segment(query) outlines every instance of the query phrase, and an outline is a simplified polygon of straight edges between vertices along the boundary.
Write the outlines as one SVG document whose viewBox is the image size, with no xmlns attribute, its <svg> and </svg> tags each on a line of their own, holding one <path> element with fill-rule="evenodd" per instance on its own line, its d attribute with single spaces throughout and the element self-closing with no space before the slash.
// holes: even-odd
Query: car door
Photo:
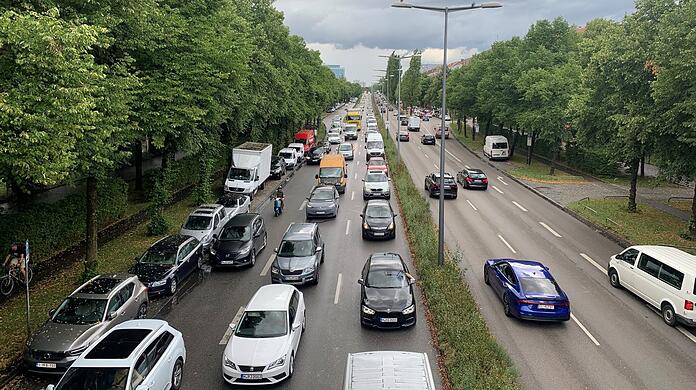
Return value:
<svg viewBox="0 0 696 390">
<path fill-rule="evenodd" d="M 252 226 L 252 240 L 253 249 L 256 254 L 261 248 L 263 239 L 261 229 L 262 224 L 259 217 L 253 221 Z"/>
<path fill-rule="evenodd" d="M 288 309 L 289 323 L 291 328 L 292 347 L 293 351 L 297 351 L 302 332 L 301 324 L 302 322 L 301 313 L 298 312 L 299 300 L 299 295 L 297 290 L 294 290 L 291 299 L 288 305 Z"/>
<path fill-rule="evenodd" d="M 635 292 L 636 270 L 636 261 L 640 253 L 636 248 L 630 248 L 615 257 L 617 258 L 616 266 L 619 277 L 620 283 L 628 289 Z"/>
<path fill-rule="evenodd" d="M 510 267 L 508 263 L 503 262 L 496 264 L 493 268 L 495 272 L 495 278 L 493 279 L 491 284 L 498 295 L 501 299 L 507 287 L 505 286 L 508 284 L 507 275 L 506 277 L 507 269 Z"/>
<path fill-rule="evenodd" d="M 131 282 L 119 290 L 119 294 L 120 294 L 124 303 L 120 317 L 123 317 L 123 321 L 132 319 L 136 317 L 137 315 L 140 304 L 140 297 L 134 296 L 135 283 Z"/>
<path fill-rule="evenodd" d="M 180 247 L 179 252 L 177 256 L 177 266 L 176 273 L 179 280 L 183 280 L 185 278 L 191 273 L 192 269 L 192 260 L 191 262 L 192 254 L 192 248 L 191 244 L 195 241 L 190 241 Z"/>
<path fill-rule="evenodd" d="M 131 379 L 131 388 L 135 389 L 140 385 L 144 385 L 150 390 L 165 390 L 169 389 L 171 382 L 171 375 L 174 362 L 171 354 L 166 354 L 173 339 L 173 335 L 165 331 L 153 340 L 150 343 L 141 354 L 136 361 Z"/>
<path fill-rule="evenodd" d="M 318 229 L 317 229 L 314 234 L 313 238 L 313 242 L 315 250 L 315 268 L 319 269 L 318 268 L 320 265 L 324 248 L 323 248 L 321 240 Z M 319 249 L 320 247 L 320 250 L 316 250 Z"/>
</svg>

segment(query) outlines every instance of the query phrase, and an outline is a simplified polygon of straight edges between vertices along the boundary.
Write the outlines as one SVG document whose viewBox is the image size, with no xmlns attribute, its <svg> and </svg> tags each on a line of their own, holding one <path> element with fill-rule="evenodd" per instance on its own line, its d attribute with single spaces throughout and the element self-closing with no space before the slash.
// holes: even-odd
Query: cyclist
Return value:
<svg viewBox="0 0 696 390">
<path fill-rule="evenodd" d="M 11 246 L 11 251 L 6 258 L 4 262 L 4 267 L 6 268 L 13 269 L 19 267 L 21 276 L 23 281 L 25 278 L 25 261 L 27 253 L 26 252 L 26 248 L 24 244 L 15 242 Z"/>
</svg>

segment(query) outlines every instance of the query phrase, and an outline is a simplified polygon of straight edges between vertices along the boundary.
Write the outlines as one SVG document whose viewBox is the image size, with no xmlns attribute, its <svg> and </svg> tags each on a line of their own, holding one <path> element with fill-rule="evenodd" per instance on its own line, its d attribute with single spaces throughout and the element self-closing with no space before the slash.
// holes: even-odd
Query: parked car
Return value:
<svg viewBox="0 0 696 390">
<path fill-rule="evenodd" d="M 610 284 L 616 288 L 625 288 L 647 302 L 661 313 L 663 320 L 667 325 L 674 326 L 680 323 L 690 326 L 696 326 L 696 312 L 694 308 L 694 290 L 696 275 L 696 257 L 679 249 L 666 246 L 638 245 L 629 247 L 619 254 L 612 256 L 609 262 L 608 273 Z"/>
<path fill-rule="evenodd" d="M 283 238 L 279 247 L 274 250 L 277 254 L 271 268 L 271 283 L 307 284 L 306 283 L 318 284 L 320 267 L 325 259 L 325 252 L 324 243 L 319 232 L 319 225 L 315 223 L 291 223 L 284 234 Z"/>
<path fill-rule="evenodd" d="M 101 338 L 81 356 L 65 374 L 56 386 L 48 385 L 45 390 L 103 389 L 114 390 L 170 389 L 181 390 L 186 353 L 185 344 L 181 333 L 169 325 L 166 321 L 155 319 L 127 321 L 115 327 Z"/>
<path fill-rule="evenodd" d="M 326 147 L 324 146 L 316 146 L 309 150 L 307 154 L 306 159 L 307 164 L 319 164 L 321 160 L 321 159 L 328 151 Z"/>
<path fill-rule="evenodd" d="M 270 177 L 274 179 L 280 179 L 286 174 L 287 168 L 286 164 L 285 159 L 278 156 L 272 156 L 271 168 L 271 172 Z"/>
<path fill-rule="evenodd" d="M 225 209 L 225 211 L 229 219 L 233 218 L 235 215 L 248 212 L 250 211 L 250 204 L 251 200 L 249 196 L 237 193 L 226 193 L 219 197 L 216 203 L 222 205 Z"/>
<path fill-rule="evenodd" d="M 182 235 L 195 237 L 202 245 L 205 251 L 208 249 L 214 240 L 213 237 L 219 233 L 223 226 L 230 218 L 224 206 L 217 204 L 205 204 L 200 206 L 189 215 L 180 230 L 180 234 Z"/>
<path fill-rule="evenodd" d="M 362 325 L 380 328 L 397 328 L 413 326 L 417 322 L 415 296 L 412 285 L 416 281 L 410 274 L 407 266 L 399 254 L 395 253 L 374 253 L 367 259 L 358 282 L 361 286 L 360 317 Z"/>
<path fill-rule="evenodd" d="M 439 139 L 442 137 L 441 131 L 441 127 L 439 126 L 435 128 L 435 136 L 438 140 Z M 445 129 L 444 135 L 445 139 L 449 139 L 450 135 L 450 131 L 449 126 L 446 126 Z"/>
<path fill-rule="evenodd" d="M 384 173 L 386 175 L 388 175 L 388 166 L 385 160 L 381 157 L 371 157 L 367 163 L 367 170 L 370 171 L 380 171 Z"/>
<path fill-rule="evenodd" d="M 463 188 L 469 189 L 473 189 L 477 188 L 481 189 L 486 190 L 488 186 L 488 180 L 485 174 L 482 170 L 473 168 L 466 168 L 461 171 L 457 173 L 457 181 L 461 184 Z"/>
<path fill-rule="evenodd" d="M 404 142 L 409 142 L 410 138 L 409 132 L 407 131 L 399 131 L 399 141 Z"/>
<path fill-rule="evenodd" d="M 507 160 L 509 157 L 509 146 L 507 138 L 503 136 L 499 135 L 495 135 L 491 136 L 486 136 L 483 151 L 483 155 L 490 160 Z"/>
<path fill-rule="evenodd" d="M 363 199 L 365 200 L 375 198 L 379 198 L 390 199 L 390 189 L 388 176 L 381 171 L 368 171 L 363 181 Z"/>
<path fill-rule="evenodd" d="M 435 145 L 436 143 L 436 139 L 434 135 L 428 134 L 423 134 L 421 137 L 421 143 L 424 144 Z"/>
<path fill-rule="evenodd" d="M 263 250 L 267 244 L 267 233 L 263 219 L 259 214 L 253 213 L 246 213 L 237 215 L 226 223 L 210 250 L 210 262 L 213 267 L 233 267 L 248 266 L 253 267 L 255 263 L 257 254 Z"/>
<path fill-rule="evenodd" d="M 131 268 L 129 272 L 135 274 L 147 287 L 150 296 L 166 293 L 172 295 L 178 291 L 179 284 L 200 267 L 203 259 L 203 248 L 199 241 L 193 237 L 177 234 L 164 237 L 152 245 L 143 255 L 136 259 L 136 263 Z"/>
<path fill-rule="evenodd" d="M 327 138 L 330 144 L 339 144 L 344 141 L 343 140 L 340 133 L 337 129 L 331 129 L 327 134 Z"/>
<path fill-rule="evenodd" d="M 338 200 L 340 196 L 335 186 L 331 185 L 321 185 L 316 187 L 315 187 L 310 195 L 307 199 L 307 203 L 305 208 L 306 214 L 306 219 L 317 218 L 323 218 L 327 217 L 336 218 L 339 207 Z"/>
<path fill-rule="evenodd" d="M 566 321 L 570 319 L 570 306 L 568 297 L 555 280 L 547 267 L 538 261 L 506 259 L 489 259 L 484 265 L 484 282 L 489 285 L 503 302 L 503 309 L 506 316 L 512 316 L 522 319 L 549 321 Z"/>
<path fill-rule="evenodd" d="M 283 285 L 267 285 L 260 287 L 248 303 L 225 348 L 222 360 L 222 369 L 224 381 L 234 385 L 255 385 L 274 384 L 292 377 L 294 370 L 294 364 L 300 341 L 306 326 L 305 305 L 303 294 L 293 286 Z"/>
<path fill-rule="evenodd" d="M 299 168 L 299 156 L 296 150 L 291 148 L 283 148 L 278 152 L 278 156 L 285 160 L 286 169 L 290 169 L 294 170 Z"/>
<path fill-rule="evenodd" d="M 344 156 L 345 160 L 353 160 L 354 158 L 354 149 L 352 144 L 348 143 L 343 143 L 338 146 L 338 153 L 342 154 Z"/>
<path fill-rule="evenodd" d="M 147 289 L 135 275 L 121 273 L 100 275 L 89 280 L 74 291 L 55 309 L 50 311 L 48 320 L 28 339 L 23 359 L 26 369 L 31 372 L 48 373 L 61 373 L 67 370 L 90 345 L 113 327 L 124 321 L 136 318 L 144 318 L 147 312 L 148 304 Z"/>
<path fill-rule="evenodd" d="M 369 200 L 364 207 L 363 211 L 360 215 L 362 219 L 362 239 L 394 239 L 396 236 L 396 216 L 388 200 Z"/>
<path fill-rule="evenodd" d="M 438 172 L 434 172 L 426 176 L 425 181 L 425 190 L 428 192 L 430 197 L 439 196 L 440 192 L 440 176 Z M 444 180 L 444 191 L 445 197 L 452 197 L 453 199 L 457 198 L 458 187 L 453 177 L 449 173 L 445 173 Z"/>
<path fill-rule="evenodd" d="M 310 149 L 305 147 L 305 144 L 298 142 L 295 142 L 288 144 L 287 148 L 290 148 L 295 150 L 296 152 L 297 158 L 297 162 L 300 166 L 303 163 L 305 154 L 305 149 Z"/>
</svg>

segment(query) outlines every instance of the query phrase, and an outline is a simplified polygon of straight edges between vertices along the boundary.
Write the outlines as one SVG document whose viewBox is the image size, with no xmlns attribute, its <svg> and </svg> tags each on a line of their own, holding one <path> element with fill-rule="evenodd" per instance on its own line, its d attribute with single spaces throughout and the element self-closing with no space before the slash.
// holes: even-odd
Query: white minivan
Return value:
<svg viewBox="0 0 696 390">
<path fill-rule="evenodd" d="M 408 121 L 407 128 L 408 131 L 420 131 L 421 123 L 421 119 L 417 116 L 411 116 Z"/>
<path fill-rule="evenodd" d="M 488 160 L 506 160 L 509 158 L 509 154 L 508 141 L 506 137 L 498 135 L 494 135 L 492 136 L 488 136 L 485 138 L 485 142 L 483 151 L 484 155 L 490 159 Z"/>
<path fill-rule="evenodd" d="M 610 284 L 616 288 L 623 287 L 637 295 L 659 310 L 665 323 L 674 327 L 678 322 L 691 326 L 696 326 L 696 312 L 694 308 L 695 296 L 696 256 L 690 254 L 673 247 L 641 245 L 629 247 L 619 254 L 612 256 L 609 262 L 608 273 Z"/>
</svg>

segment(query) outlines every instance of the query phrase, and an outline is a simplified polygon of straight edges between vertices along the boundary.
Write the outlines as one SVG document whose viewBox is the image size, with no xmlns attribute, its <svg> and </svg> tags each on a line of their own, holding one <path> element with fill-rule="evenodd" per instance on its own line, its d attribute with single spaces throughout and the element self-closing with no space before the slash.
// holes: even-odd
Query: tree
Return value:
<svg viewBox="0 0 696 390">
<path fill-rule="evenodd" d="M 417 105 L 421 94 L 420 89 L 421 85 L 420 80 L 421 58 L 418 50 L 414 50 L 414 57 L 411 57 L 408 70 L 403 74 L 402 83 L 401 96 L 404 106 L 411 107 Z"/>
</svg>

